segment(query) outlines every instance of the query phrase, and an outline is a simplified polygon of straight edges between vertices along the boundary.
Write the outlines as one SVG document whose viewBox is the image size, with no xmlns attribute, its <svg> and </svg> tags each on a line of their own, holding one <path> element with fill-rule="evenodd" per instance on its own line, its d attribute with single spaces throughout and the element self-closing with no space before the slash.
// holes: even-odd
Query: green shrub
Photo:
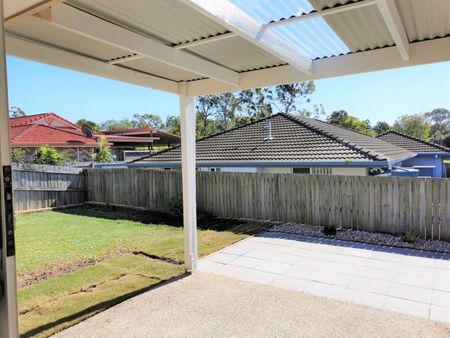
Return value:
<svg viewBox="0 0 450 338">
<path fill-rule="evenodd" d="M 63 152 L 58 151 L 56 148 L 48 146 L 49 145 L 44 145 L 40 147 L 39 147 L 37 151 L 36 157 L 34 161 L 34 163 L 38 164 L 57 165 L 62 165 L 67 163 L 67 155 Z"/>
<path fill-rule="evenodd" d="M 110 162 L 114 159 L 113 158 L 109 144 L 107 140 L 104 136 L 99 137 L 99 138 L 97 142 L 98 144 L 98 148 L 96 153 L 94 157 L 94 161 L 103 163 L 106 162 Z"/>
<path fill-rule="evenodd" d="M 168 210 L 174 215 L 178 217 L 182 216 L 183 214 L 183 200 L 182 196 L 175 196 L 171 198 L 170 199 L 168 203 Z"/>
<path fill-rule="evenodd" d="M 12 158 L 12 162 L 22 164 L 26 161 L 24 160 L 25 150 L 20 148 L 16 148 L 12 150 L 11 156 Z"/>
<path fill-rule="evenodd" d="M 415 243 L 422 237 L 417 232 L 413 231 L 407 231 L 401 238 L 402 241 L 405 242 L 411 243 Z"/>
</svg>

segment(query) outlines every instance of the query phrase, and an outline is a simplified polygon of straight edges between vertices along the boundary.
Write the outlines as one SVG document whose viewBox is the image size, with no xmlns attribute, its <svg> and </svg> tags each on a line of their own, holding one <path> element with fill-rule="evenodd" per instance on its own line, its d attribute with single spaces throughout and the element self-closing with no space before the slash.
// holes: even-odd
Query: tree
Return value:
<svg viewBox="0 0 450 338">
<path fill-rule="evenodd" d="M 298 111 L 297 114 L 298 115 L 302 117 L 305 117 L 318 119 L 322 116 L 325 115 L 325 111 L 323 105 L 321 104 L 317 105 L 314 105 L 312 112 L 311 110 L 303 109 Z"/>
<path fill-rule="evenodd" d="M 429 112 L 425 113 L 424 115 L 428 120 L 431 124 L 430 137 L 430 141 L 435 143 L 444 145 L 445 141 L 450 138 L 450 111 L 444 108 L 437 108 Z"/>
<path fill-rule="evenodd" d="M 237 113 L 240 109 L 241 100 L 238 96 L 233 93 L 224 93 L 220 94 L 217 94 L 214 102 L 215 102 L 214 116 L 217 123 L 217 131 L 224 131 L 231 128 L 235 126 L 235 120 Z"/>
<path fill-rule="evenodd" d="M 22 164 L 26 161 L 24 160 L 25 150 L 20 148 L 19 148 L 13 148 L 11 154 L 12 162 L 14 163 L 18 163 Z"/>
<path fill-rule="evenodd" d="M 181 131 L 180 120 L 178 116 L 168 116 L 166 120 L 165 126 L 165 130 L 168 132 L 176 135 L 180 135 L 181 133 Z"/>
<path fill-rule="evenodd" d="M 348 118 L 349 114 L 344 110 L 340 110 L 338 111 L 333 111 L 327 118 L 327 122 L 335 125 L 342 126 L 344 125 L 346 119 Z"/>
<path fill-rule="evenodd" d="M 349 114 L 344 110 L 341 110 L 332 112 L 327 119 L 329 123 L 340 126 L 344 128 L 352 130 L 370 136 L 376 136 L 375 132 L 372 129 L 369 120 L 361 120 L 358 118 Z"/>
<path fill-rule="evenodd" d="M 383 121 L 378 121 L 373 128 L 374 132 L 376 132 L 378 135 L 386 132 L 390 130 L 391 128 L 391 127 L 388 123 Z"/>
<path fill-rule="evenodd" d="M 218 95 L 210 95 L 206 96 L 198 97 L 196 106 L 197 112 L 196 118 L 197 120 L 197 136 L 200 137 L 215 133 L 215 131 L 212 125 L 216 126 L 212 120 L 216 113 L 215 109 L 217 109 L 218 105 L 218 100 L 220 99 Z"/>
<path fill-rule="evenodd" d="M 430 136 L 431 125 L 427 119 L 423 114 L 415 114 L 413 115 L 403 115 L 397 118 L 393 126 L 393 129 L 402 132 L 411 136 L 414 136 L 428 141 Z"/>
<path fill-rule="evenodd" d="M 94 122 L 85 119 L 81 119 L 77 121 L 76 124 L 81 127 L 85 127 L 93 131 L 98 131 L 101 129 L 99 125 Z"/>
<path fill-rule="evenodd" d="M 38 148 L 36 156 L 34 163 L 38 164 L 57 165 L 62 165 L 66 163 L 67 161 L 67 155 L 63 152 L 58 151 L 56 148 L 48 146 L 49 145 L 42 145 L 42 146 Z"/>
<path fill-rule="evenodd" d="M 109 144 L 105 136 L 100 136 L 97 140 L 97 149 L 96 153 L 94 157 L 94 161 L 103 163 L 106 162 L 110 162 L 114 159 L 113 158 Z"/>
<path fill-rule="evenodd" d="M 162 129 L 164 128 L 164 124 L 160 116 L 155 114 L 150 113 L 146 113 L 142 114 L 135 113 L 131 121 L 132 127 L 135 128 L 153 127 L 154 128 Z"/>
<path fill-rule="evenodd" d="M 19 117 L 26 116 L 26 114 L 21 108 L 14 106 L 9 109 L 9 114 L 11 118 L 15 118 Z"/>
<path fill-rule="evenodd" d="M 254 88 L 256 89 L 245 90 L 238 93 L 237 96 L 241 103 L 241 111 L 245 114 L 238 117 L 239 124 L 247 120 L 252 121 L 271 116 L 273 112 L 273 108 L 271 102 L 273 94 L 269 88 Z"/>
<path fill-rule="evenodd" d="M 315 90 L 315 85 L 313 81 L 306 82 L 302 82 L 276 86 L 273 90 L 269 90 L 267 94 L 269 99 L 276 108 L 281 112 L 286 113 L 290 113 L 298 110 L 302 99 L 305 99 L 305 102 L 311 102 L 309 97 Z"/>
<path fill-rule="evenodd" d="M 118 120 L 111 119 L 106 121 L 101 124 L 101 129 L 109 131 L 123 129 L 128 129 L 133 128 L 133 126 L 132 122 L 127 119 L 119 120 Z"/>
</svg>

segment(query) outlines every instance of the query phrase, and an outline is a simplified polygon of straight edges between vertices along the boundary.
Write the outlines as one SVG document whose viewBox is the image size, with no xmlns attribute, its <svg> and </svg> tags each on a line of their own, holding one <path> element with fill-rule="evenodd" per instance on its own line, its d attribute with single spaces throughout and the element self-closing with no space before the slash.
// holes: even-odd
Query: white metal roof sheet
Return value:
<svg viewBox="0 0 450 338">
<path fill-rule="evenodd" d="M 122 66 L 137 70 L 158 76 L 172 80 L 177 81 L 184 81 L 202 78 L 200 75 L 177 68 L 148 58 L 143 58 L 137 60 L 129 61 L 121 63 Z"/>
<path fill-rule="evenodd" d="M 430 0 L 426 1 L 422 0 L 397 0 L 396 3 L 400 13 L 401 18 L 410 42 L 419 41 L 427 39 L 432 39 L 440 37 L 444 37 L 450 35 L 450 1 L 446 0 Z"/>
<path fill-rule="evenodd" d="M 30 17 L 17 21 L 7 27 L 7 32 L 19 35 L 28 38 L 34 39 L 47 44 L 76 52 L 78 54 L 86 55 L 104 61 L 129 54 L 129 52 L 123 49 L 103 43 L 95 42 L 95 43 L 90 39 L 79 35 L 48 24 L 40 20 Z"/>
<path fill-rule="evenodd" d="M 392 37 L 376 5 L 373 5 L 327 16 L 323 18 L 333 30 L 352 52 L 362 51 L 394 45 Z M 337 4 L 341 4 L 345 1 L 327 0 L 309 0 L 315 9 L 319 10 L 325 8 L 333 7 Z"/>
<path fill-rule="evenodd" d="M 249 43 L 245 40 L 239 37 L 234 37 L 186 49 L 192 52 L 220 64 L 239 72 L 285 64 L 285 62 L 273 56 L 262 49 Z"/>
<path fill-rule="evenodd" d="M 203 37 L 213 36 L 227 31 L 225 28 L 202 15 L 194 11 L 177 0 L 81 0 L 71 0 L 66 2 L 94 14 L 137 32 L 155 37 L 169 44 L 177 44 L 189 41 Z"/>
</svg>

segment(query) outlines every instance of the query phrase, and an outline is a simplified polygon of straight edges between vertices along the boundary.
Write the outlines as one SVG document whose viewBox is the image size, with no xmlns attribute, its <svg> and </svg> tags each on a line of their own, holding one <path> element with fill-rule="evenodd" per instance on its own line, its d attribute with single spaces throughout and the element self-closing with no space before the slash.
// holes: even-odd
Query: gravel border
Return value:
<svg viewBox="0 0 450 338">
<path fill-rule="evenodd" d="M 274 226 L 267 231 L 289 233 L 317 237 L 342 240 L 395 247 L 445 253 L 450 253 L 450 242 L 435 240 L 430 240 L 420 239 L 415 243 L 404 242 L 400 239 L 402 237 L 384 233 L 361 231 L 362 230 L 341 229 L 337 230 L 336 236 L 325 235 L 322 231 L 323 227 L 296 223 L 281 223 Z"/>
</svg>

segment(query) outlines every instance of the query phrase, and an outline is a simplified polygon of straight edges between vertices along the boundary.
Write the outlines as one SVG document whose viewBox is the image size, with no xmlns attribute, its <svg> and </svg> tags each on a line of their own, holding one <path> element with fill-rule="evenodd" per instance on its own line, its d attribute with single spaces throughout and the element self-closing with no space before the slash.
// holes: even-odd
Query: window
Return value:
<svg viewBox="0 0 450 338">
<path fill-rule="evenodd" d="M 213 172 L 220 172 L 221 171 L 220 168 L 210 168 L 210 171 Z"/>
<path fill-rule="evenodd" d="M 310 174 L 310 168 L 293 168 L 293 173 L 298 174 Z"/>
<path fill-rule="evenodd" d="M 326 167 L 318 167 L 316 168 L 311 168 L 311 172 L 312 174 L 327 175 L 331 175 L 332 173 L 332 168 Z"/>
</svg>

